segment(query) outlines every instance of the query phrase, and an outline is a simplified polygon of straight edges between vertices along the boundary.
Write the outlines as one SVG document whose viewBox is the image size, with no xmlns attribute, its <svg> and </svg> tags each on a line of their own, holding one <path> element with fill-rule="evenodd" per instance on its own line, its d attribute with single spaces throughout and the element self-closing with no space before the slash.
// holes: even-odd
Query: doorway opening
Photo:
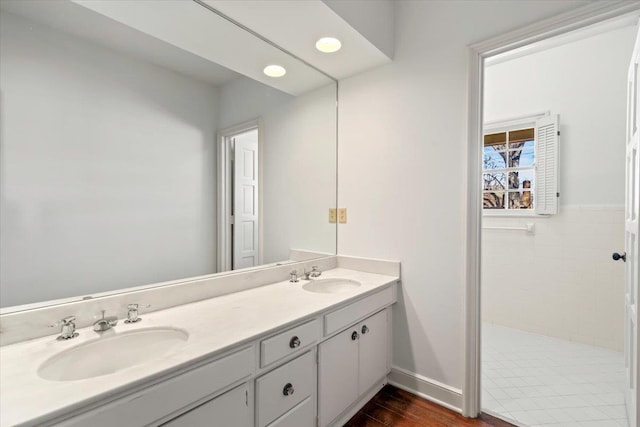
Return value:
<svg viewBox="0 0 640 427">
<path fill-rule="evenodd" d="M 219 192 L 218 241 L 218 271 L 234 270 L 251 267 L 262 264 L 262 227 L 260 203 L 261 203 L 261 157 L 260 140 L 261 135 L 259 119 L 221 130 L 219 138 L 218 163 Z"/>
<path fill-rule="evenodd" d="M 637 154 L 637 136 L 629 137 L 627 119 L 637 115 L 636 109 L 627 114 L 627 97 L 638 90 L 634 79 L 629 87 L 626 76 L 637 34 L 637 5 L 624 10 L 618 5 L 607 10 L 593 10 L 549 20 L 471 47 L 470 52 L 470 186 L 479 190 L 469 197 L 469 232 L 467 314 L 467 353 L 463 403 L 464 415 L 475 416 L 482 410 L 521 425 L 637 425 L 637 329 L 629 329 L 626 318 L 637 318 L 637 311 L 628 304 L 630 286 L 637 296 L 637 275 L 629 274 L 629 264 L 613 261 L 611 252 L 628 252 L 629 230 L 637 236 L 637 221 L 628 216 L 629 190 L 638 181 L 637 173 L 625 176 L 625 164 L 638 168 L 637 155 L 629 160 L 629 149 Z M 615 71 L 609 55 L 618 55 Z M 546 63 L 556 77 L 542 71 Z M 542 127 L 540 121 L 545 119 L 555 125 Z M 596 66 L 587 64 L 596 58 Z"/>
<path fill-rule="evenodd" d="M 628 426 L 624 395 L 624 265 L 611 260 L 611 253 L 624 247 L 626 73 L 636 37 L 636 24 L 626 22 L 621 27 L 599 24 L 568 35 L 557 36 L 522 51 L 510 52 L 487 59 L 484 67 L 483 204 L 481 260 L 482 394 L 482 411 L 527 426 L 551 426 L 558 423 Z"/>
</svg>

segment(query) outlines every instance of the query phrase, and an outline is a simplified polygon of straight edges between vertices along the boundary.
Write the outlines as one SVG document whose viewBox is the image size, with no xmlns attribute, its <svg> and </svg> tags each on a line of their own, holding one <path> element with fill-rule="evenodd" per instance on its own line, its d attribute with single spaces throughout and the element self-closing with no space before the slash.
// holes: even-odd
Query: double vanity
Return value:
<svg viewBox="0 0 640 427">
<path fill-rule="evenodd" d="M 315 278 L 281 281 L 152 312 L 133 313 L 134 322 L 105 317 L 109 312 L 99 314 L 94 325 L 77 329 L 78 336 L 65 340 L 53 335 L 5 345 L 0 350 L 2 365 L 0 376 L 1 425 L 126 426 L 162 425 L 175 426 L 320 426 L 341 425 L 385 384 L 390 368 L 391 331 L 391 307 L 396 300 L 399 265 L 357 270 L 337 258 L 336 265 Z"/>
</svg>

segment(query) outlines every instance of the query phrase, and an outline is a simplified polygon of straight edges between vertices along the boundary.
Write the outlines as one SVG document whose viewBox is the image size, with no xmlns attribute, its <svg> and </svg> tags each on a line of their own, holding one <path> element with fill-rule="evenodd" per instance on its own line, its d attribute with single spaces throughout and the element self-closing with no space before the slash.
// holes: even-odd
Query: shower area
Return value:
<svg viewBox="0 0 640 427">
<path fill-rule="evenodd" d="M 534 232 L 494 228 L 483 231 L 483 246 L 487 248 L 483 265 L 482 382 L 482 406 L 484 411 L 526 426 L 628 426 L 624 403 L 623 311 L 624 267 L 612 260 L 610 248 L 618 248 L 622 243 L 624 225 L 622 209 L 605 208 L 565 207 L 556 219 L 527 220 L 535 225 Z M 487 223 L 517 222 L 491 218 Z M 500 259 L 509 261 L 506 266 Z"/>
<path fill-rule="evenodd" d="M 520 426 L 628 426 L 624 397 L 625 366 L 624 357 L 624 262 L 613 259 L 612 253 L 624 251 L 624 194 L 626 103 L 626 76 L 637 29 L 635 23 L 613 27 L 590 28 L 491 58 L 485 64 L 483 191 L 482 270 L 482 362 L 482 410 Z M 555 120 L 551 146 L 540 122 L 546 118 Z M 543 200 L 541 186 L 549 185 L 550 177 L 556 182 L 553 199 Z"/>
</svg>

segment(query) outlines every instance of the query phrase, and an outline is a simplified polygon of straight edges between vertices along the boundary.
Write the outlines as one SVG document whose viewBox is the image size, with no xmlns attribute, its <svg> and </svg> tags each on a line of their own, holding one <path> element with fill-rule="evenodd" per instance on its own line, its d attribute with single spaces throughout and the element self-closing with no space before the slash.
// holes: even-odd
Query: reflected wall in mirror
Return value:
<svg viewBox="0 0 640 427">
<path fill-rule="evenodd" d="M 328 209 L 336 206 L 336 84 L 332 79 L 288 56 L 287 73 L 281 80 L 269 84 L 262 71 L 274 55 L 284 53 L 194 2 L 175 1 L 119 2 L 48 0 L 23 1 L 0 0 L 0 299 L 2 307 L 93 295 L 242 268 L 336 253 L 336 227 L 328 222 Z M 140 7 L 147 7 L 144 22 L 135 22 Z"/>
</svg>

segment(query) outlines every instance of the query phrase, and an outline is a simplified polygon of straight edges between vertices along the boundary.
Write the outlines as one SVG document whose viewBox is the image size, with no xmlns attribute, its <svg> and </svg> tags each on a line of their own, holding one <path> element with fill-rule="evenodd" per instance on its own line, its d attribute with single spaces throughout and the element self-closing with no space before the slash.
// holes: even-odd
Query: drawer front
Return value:
<svg viewBox="0 0 640 427">
<path fill-rule="evenodd" d="M 210 363 L 128 396 L 97 409 L 73 418 L 60 424 L 66 426 L 74 426 L 111 427 L 115 425 L 134 425 L 139 426 L 146 425 L 175 412 L 235 382 L 248 377 L 253 373 L 255 360 L 253 347 L 249 347 L 221 358 Z"/>
<path fill-rule="evenodd" d="M 245 384 L 223 394 L 166 423 L 162 424 L 162 427 L 212 427 L 212 420 L 216 420 L 216 425 L 224 426 L 243 427 L 247 427 L 251 425 L 251 413 L 247 396 L 249 389 L 246 383 Z"/>
<path fill-rule="evenodd" d="M 395 297 L 394 288 L 393 286 L 351 304 L 335 311 L 324 316 L 324 335 L 326 336 L 331 334 L 357 322 L 366 316 L 394 303 Z"/>
<path fill-rule="evenodd" d="M 270 338 L 261 341 L 260 349 L 261 359 L 260 367 L 265 367 L 287 356 L 316 343 L 318 339 L 319 329 L 319 320 L 315 319 L 311 321 L 295 327 Z"/>
<path fill-rule="evenodd" d="M 315 427 L 315 420 L 313 398 L 309 397 L 301 403 L 269 425 L 269 427 Z"/>
<path fill-rule="evenodd" d="M 256 380 L 256 417 L 258 427 L 264 427 L 312 395 L 315 386 L 314 375 L 315 366 L 313 352 L 308 352 Z"/>
</svg>

